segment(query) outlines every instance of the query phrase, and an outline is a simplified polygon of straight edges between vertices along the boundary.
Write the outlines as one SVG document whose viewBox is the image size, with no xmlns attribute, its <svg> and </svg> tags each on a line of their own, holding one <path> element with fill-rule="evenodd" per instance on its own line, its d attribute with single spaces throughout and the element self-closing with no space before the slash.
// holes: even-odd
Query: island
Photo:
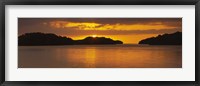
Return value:
<svg viewBox="0 0 200 86">
<path fill-rule="evenodd" d="M 139 44 L 143 44 L 156 45 L 182 45 L 182 32 L 174 32 L 176 33 L 167 34 L 159 35 L 155 37 L 152 37 L 144 39 L 140 41 L 139 40 Z"/>
<path fill-rule="evenodd" d="M 90 37 L 90 36 L 85 38 L 81 40 L 74 40 L 71 38 L 63 36 L 59 36 L 55 34 L 49 33 L 33 32 L 35 33 L 26 33 L 22 35 L 21 34 L 18 38 L 18 45 L 21 46 L 34 46 L 51 45 L 99 45 L 103 44 L 101 45 L 110 44 L 123 44 L 123 42 L 119 40 L 114 40 L 110 38 L 102 37 Z"/>
</svg>

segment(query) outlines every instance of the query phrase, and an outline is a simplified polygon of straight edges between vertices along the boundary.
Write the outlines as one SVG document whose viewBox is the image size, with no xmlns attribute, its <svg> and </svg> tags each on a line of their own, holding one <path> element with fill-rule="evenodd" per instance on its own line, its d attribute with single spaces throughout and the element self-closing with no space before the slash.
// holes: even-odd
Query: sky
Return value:
<svg viewBox="0 0 200 86">
<path fill-rule="evenodd" d="M 126 44 L 137 44 L 140 40 L 154 36 L 156 36 L 159 34 L 169 33 L 173 33 L 178 31 L 182 32 L 182 18 L 18 18 L 18 36 L 23 35 L 21 34 L 36 32 L 49 33 L 53 33 L 57 35 L 69 37 L 75 40 L 82 39 L 89 36 L 104 37 L 110 38 L 114 40 L 120 40 L 124 42 Z"/>
</svg>

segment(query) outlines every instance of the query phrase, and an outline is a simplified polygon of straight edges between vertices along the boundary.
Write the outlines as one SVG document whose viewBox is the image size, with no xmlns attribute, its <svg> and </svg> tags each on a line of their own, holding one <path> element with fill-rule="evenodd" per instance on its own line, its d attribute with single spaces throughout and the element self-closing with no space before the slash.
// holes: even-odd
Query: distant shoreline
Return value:
<svg viewBox="0 0 200 86">
<path fill-rule="evenodd" d="M 21 46 L 34 46 L 51 45 L 106 45 L 110 44 L 108 45 L 119 44 L 123 44 L 123 42 L 119 40 L 114 40 L 110 38 L 102 37 L 90 37 L 90 36 L 85 38 L 81 40 L 74 40 L 71 38 L 67 37 L 59 36 L 55 34 L 49 33 L 44 33 L 36 32 L 34 33 L 27 33 L 19 36 L 18 39 L 18 45 Z"/>
<path fill-rule="evenodd" d="M 19 36 L 18 39 L 18 46 L 57 46 L 74 45 L 123 45 L 121 44 L 127 45 L 161 45 L 182 45 L 182 32 L 176 32 L 171 34 L 167 34 L 159 35 L 155 37 L 152 37 L 144 39 L 138 42 L 138 44 L 125 43 L 125 44 L 122 41 L 118 40 L 114 40 L 110 38 L 102 37 L 92 37 L 90 36 L 80 40 L 74 40 L 68 37 L 56 35 L 57 34 L 47 33 L 35 32 L 33 33 L 27 33 Z"/>
<path fill-rule="evenodd" d="M 157 45 L 182 45 L 182 32 L 176 32 L 174 33 L 168 34 L 166 33 L 161 35 L 155 36 L 157 37 L 152 37 L 144 39 L 138 42 L 140 43 L 137 44 L 142 44 Z"/>
</svg>

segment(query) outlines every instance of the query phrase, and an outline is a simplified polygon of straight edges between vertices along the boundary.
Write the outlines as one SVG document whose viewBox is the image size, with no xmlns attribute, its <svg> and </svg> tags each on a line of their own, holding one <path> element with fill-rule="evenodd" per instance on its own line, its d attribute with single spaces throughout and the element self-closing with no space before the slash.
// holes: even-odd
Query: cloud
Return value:
<svg viewBox="0 0 200 86">
<path fill-rule="evenodd" d="M 56 29 L 63 28 L 67 29 L 72 28 L 76 30 L 143 30 L 156 29 L 154 30 L 164 29 L 168 28 L 169 29 L 179 28 L 179 26 L 171 25 L 172 26 L 168 25 L 164 24 L 166 23 L 160 22 L 151 22 L 142 24 L 142 23 L 125 24 L 121 23 L 111 24 L 104 24 L 92 22 L 77 22 L 61 21 L 51 21 L 50 23 L 49 21 L 49 26 L 51 26 L 51 27 Z M 45 23 L 44 23 L 45 25 L 47 24 Z"/>
<path fill-rule="evenodd" d="M 101 24 L 89 22 L 85 22 L 83 23 L 79 22 L 75 22 L 61 21 L 52 21 L 48 23 L 50 24 L 49 25 L 52 27 L 57 28 L 74 28 L 72 27 L 81 29 L 86 28 L 94 28 L 101 25 Z"/>
</svg>

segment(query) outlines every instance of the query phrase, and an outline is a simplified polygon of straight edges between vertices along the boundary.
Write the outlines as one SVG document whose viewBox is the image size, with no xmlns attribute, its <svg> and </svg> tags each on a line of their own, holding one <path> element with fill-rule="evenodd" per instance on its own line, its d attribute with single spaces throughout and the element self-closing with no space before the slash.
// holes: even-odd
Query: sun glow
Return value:
<svg viewBox="0 0 200 86">
<path fill-rule="evenodd" d="M 97 35 L 92 35 L 93 38 L 97 37 Z"/>
</svg>

